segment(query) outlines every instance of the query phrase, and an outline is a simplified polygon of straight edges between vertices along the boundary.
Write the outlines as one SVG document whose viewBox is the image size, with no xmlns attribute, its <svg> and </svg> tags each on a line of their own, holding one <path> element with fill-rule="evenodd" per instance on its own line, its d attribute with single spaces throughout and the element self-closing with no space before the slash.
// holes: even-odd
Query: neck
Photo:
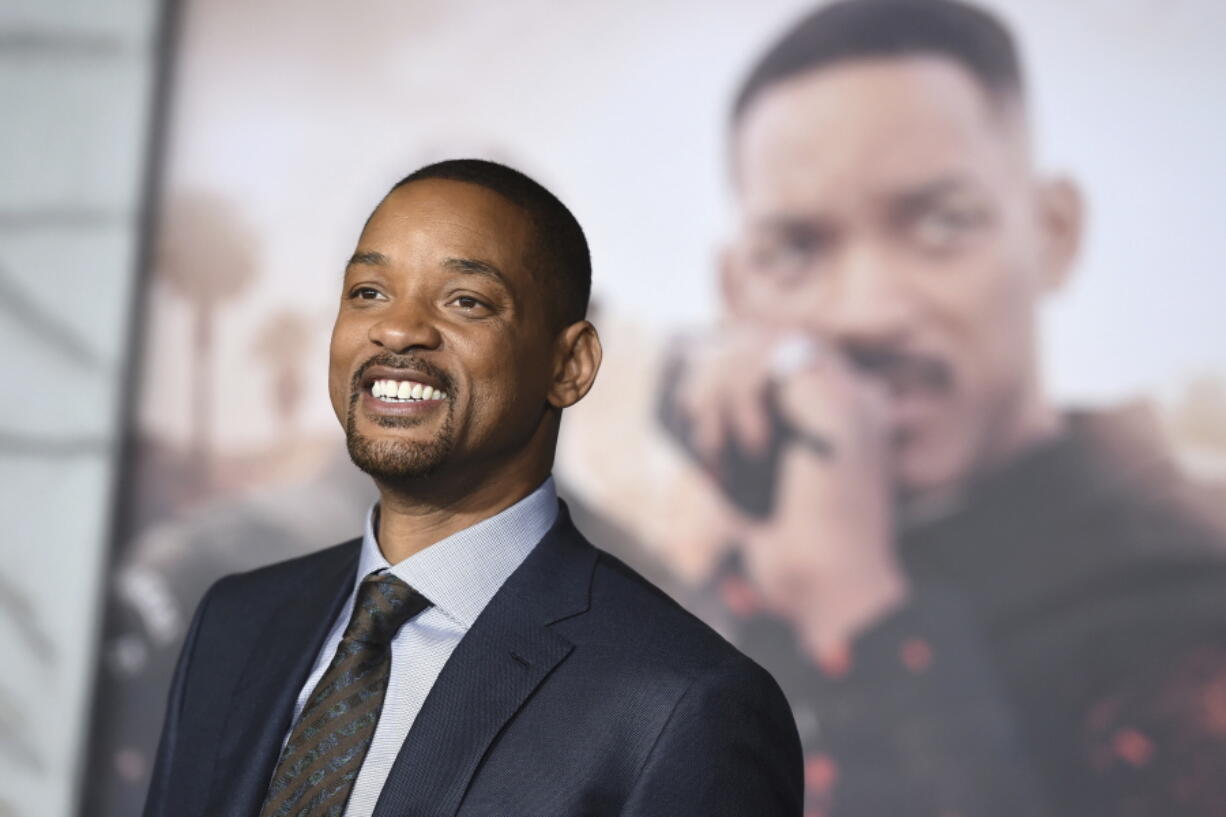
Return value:
<svg viewBox="0 0 1226 817">
<path fill-rule="evenodd" d="M 995 428 L 989 429 L 988 437 L 994 443 L 986 447 L 970 477 L 972 481 L 984 474 L 996 471 L 1015 461 L 1037 447 L 1057 437 L 1064 429 L 1064 416 L 1036 387 L 1031 390 L 1028 399 L 1017 401 L 1015 411 L 1009 413 Z"/>
<path fill-rule="evenodd" d="M 488 465 L 468 470 L 464 473 L 437 474 L 407 483 L 377 482 L 380 509 L 376 534 L 379 547 L 387 561 L 393 565 L 447 537 L 495 515 L 518 502 L 536 490 L 550 474 L 551 457 L 535 463 L 518 463 L 519 467 L 501 468 Z"/>
</svg>

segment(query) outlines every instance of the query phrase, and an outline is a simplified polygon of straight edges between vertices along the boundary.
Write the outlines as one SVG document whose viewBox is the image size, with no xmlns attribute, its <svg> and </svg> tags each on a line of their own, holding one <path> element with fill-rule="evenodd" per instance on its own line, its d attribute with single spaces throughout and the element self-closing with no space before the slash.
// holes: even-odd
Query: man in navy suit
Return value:
<svg viewBox="0 0 1226 817">
<path fill-rule="evenodd" d="M 799 743 L 789 707 L 772 677 L 630 569 L 588 543 L 571 523 L 550 476 L 561 412 L 588 393 L 602 358 L 597 332 L 585 319 L 591 266 L 581 227 L 562 203 L 527 176 L 495 163 L 461 159 L 427 166 L 397 184 L 371 215 L 348 264 L 331 344 L 329 391 L 355 463 L 372 476 L 380 492 L 361 539 L 215 583 L 198 608 L 178 664 L 145 817 L 342 817 L 410 815 L 800 815 L 802 787 Z"/>
</svg>

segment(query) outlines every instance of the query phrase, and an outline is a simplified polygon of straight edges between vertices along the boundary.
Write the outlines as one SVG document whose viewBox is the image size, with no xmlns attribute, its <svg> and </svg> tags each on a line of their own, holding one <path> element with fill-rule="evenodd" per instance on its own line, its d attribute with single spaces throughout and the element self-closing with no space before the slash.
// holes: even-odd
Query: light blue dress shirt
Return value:
<svg viewBox="0 0 1226 817">
<path fill-rule="evenodd" d="M 391 566 L 377 544 L 375 530 L 377 505 L 368 512 L 354 586 L 345 605 L 337 617 L 298 696 L 294 714 L 295 722 L 333 657 L 351 615 L 358 585 L 369 573 L 388 570 L 432 601 L 432 606 L 404 624 L 391 643 L 392 657 L 389 685 L 371 746 L 355 782 L 345 813 L 346 817 L 371 817 L 391 767 L 422 706 L 449 657 L 493 596 L 553 525 L 559 510 L 552 476 L 530 495 L 498 514 L 450 536 Z"/>
</svg>

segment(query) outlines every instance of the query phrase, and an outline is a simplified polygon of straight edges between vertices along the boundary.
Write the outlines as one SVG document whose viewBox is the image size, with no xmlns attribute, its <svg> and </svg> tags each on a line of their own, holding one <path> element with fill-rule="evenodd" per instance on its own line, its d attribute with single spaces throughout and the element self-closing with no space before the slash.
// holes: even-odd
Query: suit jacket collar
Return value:
<svg viewBox="0 0 1226 817">
<path fill-rule="evenodd" d="M 598 553 L 575 528 L 562 501 L 556 523 L 490 601 L 444 666 L 396 759 L 376 808 L 375 817 L 410 813 L 416 815 L 454 815 L 489 744 L 546 676 L 569 655 L 574 646 L 549 625 L 584 612 L 589 606 L 591 580 Z M 296 582 L 292 592 L 268 617 L 236 685 L 219 748 L 207 814 L 249 817 L 257 815 L 293 714 L 295 700 L 334 621 L 350 595 L 357 570 L 360 540 L 353 540 L 322 560 Z"/>
<path fill-rule="evenodd" d="M 434 685 L 396 759 L 375 810 L 374 817 L 390 817 L 403 813 L 433 817 L 454 816 L 477 768 L 494 738 L 544 679 L 570 654 L 574 645 L 549 626 L 588 610 L 596 552 L 573 525 L 563 502 L 554 526 L 493 598 L 455 650 Z"/>
<path fill-rule="evenodd" d="M 251 651 L 234 690 L 218 753 L 207 814 L 246 817 L 258 813 L 292 719 L 297 694 L 305 682 L 333 622 L 348 599 L 357 565 L 360 540 L 354 540 L 328 553 L 297 579 L 286 597 L 279 597 Z"/>
</svg>

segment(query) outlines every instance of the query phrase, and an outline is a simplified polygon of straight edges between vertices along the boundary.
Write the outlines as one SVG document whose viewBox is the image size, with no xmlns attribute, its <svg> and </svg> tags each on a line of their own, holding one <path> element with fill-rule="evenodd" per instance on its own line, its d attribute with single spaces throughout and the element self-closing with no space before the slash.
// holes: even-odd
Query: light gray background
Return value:
<svg viewBox="0 0 1226 817">
<path fill-rule="evenodd" d="M 145 163 L 156 4 L 152 1 L 10 0 L 0 5 L 0 378 L 4 382 L 0 424 L 0 816 L 63 817 L 72 813 L 93 668 L 100 567 L 105 556 L 117 421 L 119 374 L 123 367 L 136 248 L 141 174 Z"/>
</svg>

